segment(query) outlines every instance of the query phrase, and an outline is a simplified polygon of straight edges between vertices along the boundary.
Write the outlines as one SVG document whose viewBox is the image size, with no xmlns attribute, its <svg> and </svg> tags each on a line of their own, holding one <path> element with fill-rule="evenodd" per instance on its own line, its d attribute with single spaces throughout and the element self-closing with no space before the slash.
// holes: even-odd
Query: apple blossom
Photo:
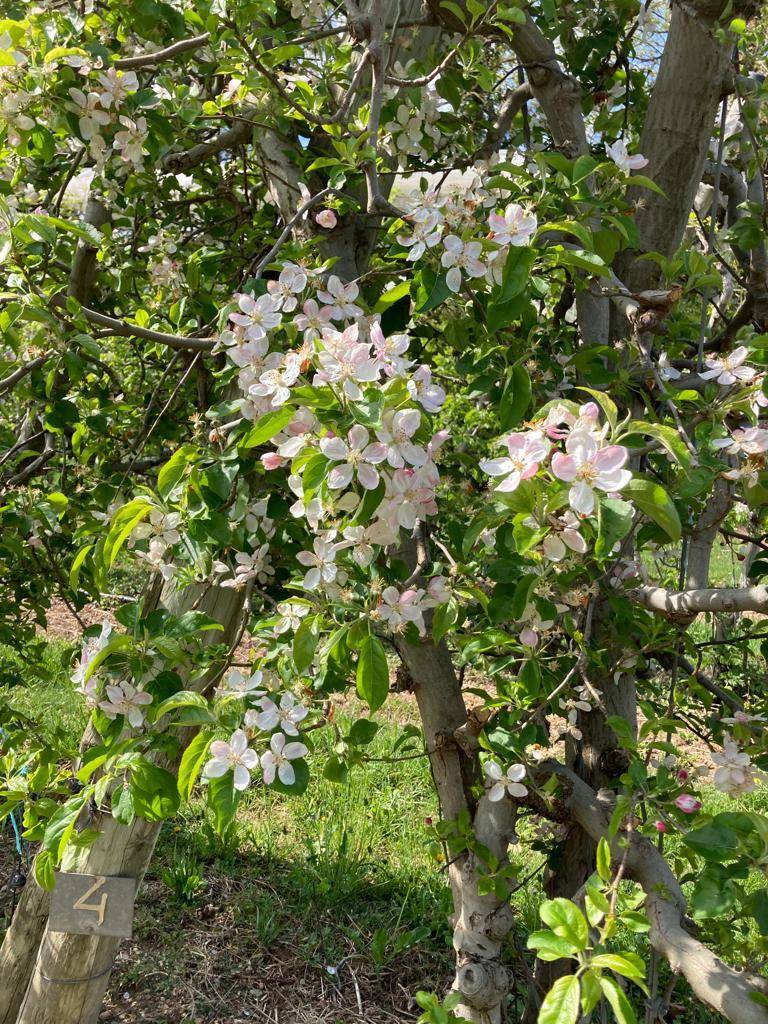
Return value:
<svg viewBox="0 0 768 1024">
<path fill-rule="evenodd" d="M 152 703 L 153 699 L 151 694 L 141 691 L 128 682 L 124 681 L 117 685 L 107 684 L 106 689 L 108 700 L 99 702 L 99 707 L 109 719 L 113 720 L 119 715 L 124 715 L 133 728 L 139 728 L 143 723 L 147 706 Z"/>
<path fill-rule="evenodd" d="M 411 439 L 420 426 L 421 416 L 417 409 L 406 409 L 383 413 L 382 424 L 375 432 L 385 450 L 387 462 L 394 468 L 401 468 L 407 464 L 417 467 L 424 465 L 427 460 L 427 453 L 423 448 L 414 444 Z"/>
<path fill-rule="evenodd" d="M 304 302 L 301 314 L 296 315 L 294 322 L 298 330 L 302 332 L 305 342 L 311 343 L 321 337 L 323 331 L 331 322 L 333 310 L 331 306 L 324 306 L 320 308 L 314 299 L 309 299 Z"/>
<path fill-rule="evenodd" d="M 343 284 L 337 275 L 331 275 L 324 290 L 318 291 L 318 298 L 331 309 L 330 317 L 335 320 L 350 319 L 362 315 L 363 311 L 354 301 L 359 296 L 359 286 L 355 283 Z"/>
<path fill-rule="evenodd" d="M 397 632 L 409 623 L 415 623 L 420 634 L 425 634 L 425 625 L 423 619 L 423 610 L 421 603 L 424 594 L 423 590 L 409 588 L 400 593 L 396 587 L 390 586 L 382 590 L 381 601 L 376 610 L 378 618 L 386 623 L 393 632 Z"/>
<path fill-rule="evenodd" d="M 505 208 L 504 216 L 494 213 L 490 213 L 489 220 L 492 240 L 503 246 L 513 246 L 518 247 L 529 244 L 537 228 L 537 217 L 532 214 L 527 215 L 523 207 L 516 203 L 512 203 Z"/>
<path fill-rule="evenodd" d="M 512 764 L 504 771 L 496 761 L 491 760 L 486 765 L 486 775 L 491 783 L 491 787 L 488 792 L 488 799 L 493 802 L 501 801 L 507 795 L 515 798 L 522 799 L 528 795 L 528 788 L 521 783 L 527 773 L 524 764 Z"/>
<path fill-rule="evenodd" d="M 701 802 L 690 794 L 684 794 L 679 795 L 674 801 L 677 807 L 686 814 L 694 813 L 700 809 L 702 805 Z"/>
<path fill-rule="evenodd" d="M 232 322 L 244 328 L 246 339 L 253 341 L 258 341 L 266 337 L 267 332 L 279 326 L 282 318 L 277 300 L 271 294 L 263 294 L 257 298 L 247 293 L 242 293 L 237 298 L 239 312 L 230 313 L 229 318 Z"/>
<path fill-rule="evenodd" d="M 302 551 L 298 553 L 297 560 L 303 565 L 309 568 L 303 580 L 303 587 L 308 590 L 316 590 L 323 583 L 332 583 L 337 576 L 337 568 L 335 561 L 337 546 L 324 538 L 317 536 L 313 543 L 313 551 Z"/>
<path fill-rule="evenodd" d="M 712 781 L 716 789 L 731 796 L 737 796 L 750 792 L 756 788 L 759 773 L 753 768 L 750 757 L 747 753 L 740 751 L 738 745 L 727 733 L 723 740 L 723 751 L 711 753 L 712 760 L 716 767 Z"/>
<path fill-rule="evenodd" d="M 446 282 L 448 288 L 456 294 L 461 290 L 462 270 L 471 278 L 482 277 L 486 271 L 486 267 L 479 259 L 483 252 L 482 244 L 477 241 L 464 242 L 458 235 L 448 235 L 443 242 L 445 250 L 441 258 L 441 265 L 447 269 Z"/>
<path fill-rule="evenodd" d="M 276 635 L 281 635 L 287 632 L 295 632 L 300 627 L 302 619 L 309 613 L 310 609 L 308 605 L 297 602 L 281 602 L 277 604 L 276 609 L 280 617 L 275 625 L 274 630 Z"/>
<path fill-rule="evenodd" d="M 217 688 L 217 693 L 221 695 L 253 698 L 263 696 L 265 690 L 261 689 L 264 674 L 258 670 L 248 677 L 238 669 L 234 668 L 228 672 L 223 681 Z"/>
<path fill-rule="evenodd" d="M 612 144 L 606 144 L 606 153 L 619 169 L 626 173 L 632 170 L 638 170 L 647 166 L 649 161 L 641 154 L 630 155 L 625 142 L 620 139 Z"/>
<path fill-rule="evenodd" d="M 241 729 L 237 729 L 232 734 L 229 741 L 215 740 L 211 743 L 210 748 L 211 759 L 205 765 L 203 771 L 203 777 L 207 779 L 219 778 L 226 774 L 229 770 L 233 770 L 233 783 L 235 790 L 244 791 L 250 783 L 250 771 L 258 764 L 259 758 L 257 752 L 249 748 L 247 734 Z"/>
<path fill-rule="evenodd" d="M 305 757 L 309 750 L 302 742 L 286 742 L 286 737 L 281 731 L 271 736 L 270 749 L 261 754 L 261 764 L 264 782 L 269 785 L 273 783 L 276 775 L 283 784 L 289 786 L 295 783 L 295 771 L 291 761 Z"/>
<path fill-rule="evenodd" d="M 585 432 L 572 432 L 565 441 L 566 453 L 557 452 L 552 457 L 551 464 L 554 475 L 559 479 L 572 484 L 569 494 L 569 500 L 572 510 L 587 517 L 595 511 L 595 488 L 609 493 L 619 491 L 629 483 L 632 478 L 631 472 L 623 468 L 628 458 L 628 450 L 622 446 L 612 445 L 600 448 L 593 434 Z"/>
<path fill-rule="evenodd" d="M 708 370 L 702 372 L 700 376 L 705 380 L 715 380 L 720 386 L 730 386 L 740 381 L 746 382 L 753 379 L 757 371 L 752 368 L 743 365 L 747 358 L 749 352 L 745 346 L 739 346 L 728 355 L 721 358 L 717 357 L 710 357 L 705 360 Z"/>
<path fill-rule="evenodd" d="M 515 491 L 522 481 L 530 478 L 536 474 L 542 461 L 547 457 L 551 446 L 540 430 L 508 434 L 504 440 L 510 456 L 480 461 L 480 468 L 490 476 L 504 478 L 496 487 L 497 491 L 504 493 Z"/>
<path fill-rule="evenodd" d="M 346 443 L 341 437 L 326 437 L 320 440 L 320 450 L 329 459 L 340 464 L 333 467 L 328 477 L 328 485 L 331 489 L 338 490 L 349 486 L 355 476 L 363 488 L 373 491 L 378 485 L 380 477 L 375 466 L 388 457 L 385 445 L 376 442 L 369 443 L 369 432 L 364 426 L 357 424 L 349 430 Z"/>
<path fill-rule="evenodd" d="M 416 371 L 408 378 L 407 387 L 410 395 L 417 402 L 429 413 L 435 413 L 440 410 L 446 399 L 445 390 L 440 386 L 432 382 L 432 372 L 430 367 L 425 364 L 418 367 Z"/>
<path fill-rule="evenodd" d="M 584 554 L 587 550 L 587 542 L 579 531 L 579 521 L 577 517 L 572 511 L 568 510 L 554 522 L 555 531 L 547 535 L 542 542 L 543 554 L 551 561 L 560 561 L 567 555 L 567 549 L 578 554 Z"/>
<path fill-rule="evenodd" d="M 286 313 L 295 310 L 298 304 L 298 296 L 305 288 L 307 284 L 307 275 L 301 268 L 291 265 L 283 268 L 277 280 L 267 282 L 268 294 L 278 303 L 280 308 Z"/>
<path fill-rule="evenodd" d="M 262 711 L 255 716 L 254 722 L 257 728 L 264 732 L 268 732 L 279 726 L 285 734 L 296 737 L 299 733 L 296 727 L 308 714 L 308 709 L 302 705 L 296 703 L 294 695 L 288 691 L 280 697 L 279 705 L 267 697 L 261 698 L 260 704 Z"/>
<path fill-rule="evenodd" d="M 437 210 L 425 208 L 421 208 L 413 212 L 409 219 L 412 225 L 411 235 L 397 234 L 397 242 L 410 250 L 406 258 L 410 261 L 415 261 L 421 258 L 427 248 L 435 246 L 440 240 L 442 233 L 441 219 Z"/>
</svg>

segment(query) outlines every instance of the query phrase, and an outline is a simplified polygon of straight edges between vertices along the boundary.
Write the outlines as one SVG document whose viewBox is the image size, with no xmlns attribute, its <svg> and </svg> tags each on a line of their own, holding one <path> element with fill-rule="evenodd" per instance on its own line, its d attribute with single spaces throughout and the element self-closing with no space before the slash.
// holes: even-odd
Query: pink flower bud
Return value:
<svg viewBox="0 0 768 1024">
<path fill-rule="evenodd" d="M 315 217 L 316 223 L 323 228 L 330 229 L 334 228 L 337 224 L 337 217 L 334 211 L 329 209 L 326 209 L 319 212 Z"/>
<path fill-rule="evenodd" d="M 424 819 L 426 827 L 427 826 L 432 826 L 433 822 L 433 821 L 432 817 L 427 817 Z"/>
<path fill-rule="evenodd" d="M 530 647 L 534 647 L 538 644 L 539 636 L 537 632 L 530 627 L 525 627 L 521 632 L 519 636 L 520 642 L 525 646 Z"/>
<path fill-rule="evenodd" d="M 261 462 L 267 470 L 274 470 L 281 467 L 284 463 L 285 460 L 276 452 L 269 452 L 261 455 Z"/>
<path fill-rule="evenodd" d="M 689 775 L 688 771 L 682 769 L 678 771 L 676 776 L 679 781 L 682 782 L 686 781 L 688 779 Z"/>
<path fill-rule="evenodd" d="M 687 814 L 694 813 L 700 809 L 702 805 L 701 802 L 690 794 L 680 794 L 675 800 L 676 806 L 682 811 Z"/>
<path fill-rule="evenodd" d="M 660 820 L 654 822 L 654 826 L 659 833 L 664 833 L 667 831 L 665 823 Z"/>
</svg>

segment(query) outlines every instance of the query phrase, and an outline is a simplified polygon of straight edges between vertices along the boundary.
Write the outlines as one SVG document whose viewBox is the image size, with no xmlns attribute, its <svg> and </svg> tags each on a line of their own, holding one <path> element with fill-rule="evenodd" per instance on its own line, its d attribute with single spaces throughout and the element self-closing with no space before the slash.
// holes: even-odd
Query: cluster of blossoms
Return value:
<svg viewBox="0 0 768 1024">
<path fill-rule="evenodd" d="M 631 472 L 624 468 L 628 459 L 628 449 L 619 445 L 606 444 L 607 425 L 599 427 L 599 409 L 593 402 L 580 407 L 577 414 L 562 404 L 550 409 L 544 421 L 532 429 L 507 435 L 501 442 L 507 448 L 508 456 L 481 461 L 481 470 L 499 481 L 494 488 L 498 494 L 514 492 L 522 482 L 536 476 L 548 458 L 551 477 L 570 484 L 568 498 L 572 514 L 567 514 L 552 525 L 552 539 L 545 543 L 545 555 L 556 562 L 565 556 L 567 548 L 577 553 L 584 553 L 586 545 L 578 530 L 578 518 L 594 514 L 598 491 L 615 496 L 631 481 Z M 564 451 L 553 449 L 557 442 L 564 442 Z"/>
<path fill-rule="evenodd" d="M 77 116 L 80 136 L 88 145 L 89 154 L 98 167 L 103 167 L 109 154 L 110 147 L 102 131 L 116 124 L 120 126 L 111 139 L 112 150 L 117 153 L 126 170 L 140 170 L 143 165 L 143 145 L 148 133 L 146 118 L 140 116 L 135 119 L 120 111 L 129 95 L 138 91 L 139 85 L 136 74 L 131 71 L 122 72 L 112 67 L 97 74 L 98 86 L 86 92 L 78 88 L 69 88 L 71 102 L 70 109 Z"/>
<path fill-rule="evenodd" d="M 111 720 L 115 720 L 119 715 L 123 715 L 130 726 L 137 729 L 143 726 L 148 707 L 153 701 L 152 695 L 143 689 L 143 684 L 151 678 L 153 673 L 149 672 L 135 685 L 126 680 L 103 682 L 98 667 L 93 664 L 95 659 L 109 644 L 112 634 L 112 627 L 108 622 L 104 622 L 98 637 L 86 639 L 83 644 L 79 661 L 71 677 L 72 681 L 91 707 L 98 708 Z"/>
<path fill-rule="evenodd" d="M 753 766 L 749 754 L 740 749 L 738 743 L 727 733 L 723 739 L 722 751 L 711 754 L 715 769 L 712 781 L 714 786 L 720 791 L 730 796 L 740 796 L 754 790 L 759 782 L 764 781 L 765 775 Z M 736 722 L 736 719 L 726 719 L 726 722 Z"/>
<path fill-rule="evenodd" d="M 234 668 L 228 675 L 218 690 L 219 696 L 239 698 L 256 705 L 245 712 L 242 728 L 235 729 L 228 741 L 216 740 L 211 743 L 209 760 L 204 767 L 204 779 L 220 778 L 232 770 L 234 788 L 239 791 L 245 790 L 251 782 L 251 770 L 260 764 L 264 783 L 270 785 L 278 778 L 283 785 L 292 786 L 296 780 L 294 762 L 307 756 L 308 747 L 295 737 L 299 736 L 299 725 L 308 716 L 308 709 L 297 701 L 292 693 L 286 691 L 275 701 L 277 695 L 273 688 L 270 695 L 264 687 L 272 688 L 274 682 L 259 669 L 247 677 Z M 249 743 L 258 732 L 266 746 L 260 755 Z"/>
<path fill-rule="evenodd" d="M 489 233 L 485 243 L 473 238 L 464 228 L 470 213 L 474 212 L 474 203 L 460 204 L 436 193 L 427 193 L 409 214 L 410 233 L 397 234 L 397 242 L 409 250 L 407 260 L 416 261 L 428 250 L 442 243 L 441 265 L 446 271 L 446 284 L 453 293 L 460 293 L 464 278 L 483 279 L 490 285 L 499 284 L 510 247 L 520 247 L 530 243 L 537 229 L 537 217 L 518 204 L 510 203 L 502 214 L 491 212 L 488 219 Z M 471 226 L 477 225 L 473 218 Z"/>
<path fill-rule="evenodd" d="M 441 133 L 437 125 L 440 115 L 440 98 L 433 86 L 421 90 L 418 106 L 401 102 L 397 108 L 395 117 L 384 125 L 383 146 L 392 155 L 398 158 L 401 166 L 406 166 L 411 156 L 426 161 L 429 157 L 428 149 L 439 145 Z M 394 75 L 407 80 L 409 72 L 397 61 L 394 66 Z M 397 94 L 398 86 L 388 91 L 390 95 Z"/>
</svg>

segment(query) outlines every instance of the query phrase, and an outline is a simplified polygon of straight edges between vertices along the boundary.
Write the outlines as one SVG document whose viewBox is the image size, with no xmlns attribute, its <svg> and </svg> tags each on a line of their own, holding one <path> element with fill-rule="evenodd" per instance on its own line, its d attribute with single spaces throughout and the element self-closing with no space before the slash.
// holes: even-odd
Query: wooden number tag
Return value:
<svg viewBox="0 0 768 1024">
<path fill-rule="evenodd" d="M 50 931 L 131 938 L 136 884 L 135 879 L 112 876 L 101 876 L 63 872 L 57 872 L 56 885 L 52 893 L 49 917 Z"/>
</svg>

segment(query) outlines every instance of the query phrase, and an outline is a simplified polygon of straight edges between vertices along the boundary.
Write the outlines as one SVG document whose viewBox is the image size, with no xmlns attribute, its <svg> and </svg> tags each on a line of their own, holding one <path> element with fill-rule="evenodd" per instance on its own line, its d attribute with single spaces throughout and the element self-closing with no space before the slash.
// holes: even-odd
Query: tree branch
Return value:
<svg viewBox="0 0 768 1024">
<path fill-rule="evenodd" d="M 121 58 L 113 62 L 113 66 L 120 70 L 136 69 L 156 65 L 186 52 L 200 48 L 210 41 L 210 33 L 206 32 L 197 36 L 176 42 L 162 49 L 126 58 Z"/>
<path fill-rule="evenodd" d="M 702 588 L 673 591 L 653 586 L 643 586 L 625 592 L 627 597 L 649 610 L 682 623 L 690 622 L 697 614 L 707 612 L 768 612 L 768 586 L 758 586 L 739 588 Z"/>
</svg>

